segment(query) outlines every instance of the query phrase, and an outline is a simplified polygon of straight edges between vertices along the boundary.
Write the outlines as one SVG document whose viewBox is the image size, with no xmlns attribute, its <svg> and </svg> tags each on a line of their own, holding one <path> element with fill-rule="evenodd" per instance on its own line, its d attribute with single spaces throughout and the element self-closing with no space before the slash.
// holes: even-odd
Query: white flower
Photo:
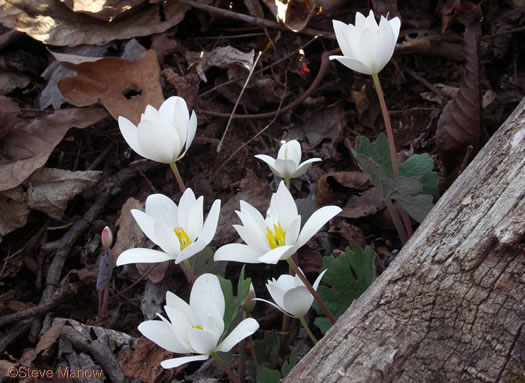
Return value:
<svg viewBox="0 0 525 383">
<path fill-rule="evenodd" d="M 141 120 L 137 126 L 127 119 L 119 115 L 118 121 L 121 133 L 128 144 L 134 151 L 143 157 L 155 161 L 168 164 L 176 161 L 183 157 L 191 144 L 195 135 L 197 126 L 197 119 L 194 111 L 190 116 L 185 100 L 183 98 L 174 96 L 164 101 L 158 111 L 153 107 L 148 105 L 145 111 L 141 116 Z"/>
<path fill-rule="evenodd" d="M 241 211 L 236 211 L 243 225 L 233 225 L 245 244 L 234 243 L 223 246 L 217 250 L 214 256 L 214 261 L 232 261 L 248 263 L 262 263 L 275 264 L 280 260 L 285 260 L 295 253 L 298 249 L 311 239 L 320 228 L 341 211 L 341 208 L 334 206 L 326 206 L 314 212 L 305 224 L 301 231 L 301 217 L 298 213 L 295 201 L 282 180 L 277 191 L 272 196 L 266 219 L 253 207 L 244 201 L 240 202 Z"/>
<path fill-rule="evenodd" d="M 354 25 L 348 24 L 339 21 L 333 20 L 333 25 L 337 40 L 342 52 L 343 56 L 330 56 L 330 60 L 335 59 L 339 61 L 344 65 L 353 70 L 361 73 L 370 75 L 379 73 L 392 57 L 397 39 L 399 34 L 401 21 L 398 17 L 388 20 L 382 15 L 379 25 L 377 23 L 372 9 L 367 17 L 357 11 Z"/>
<path fill-rule="evenodd" d="M 221 341 L 224 330 L 224 323 L 223 318 L 225 310 L 225 299 L 218 278 L 212 274 L 204 274 L 196 279 L 191 292 L 189 305 L 176 295 L 168 291 L 166 295 L 167 303 L 164 307 L 169 320 L 158 314 L 162 321 L 152 320 L 141 323 L 138 328 L 144 336 L 166 350 L 181 354 L 194 353 L 200 355 L 173 358 L 161 362 L 162 368 L 174 368 L 189 362 L 207 360 L 212 352 L 228 352 L 239 342 L 254 333 L 259 327 L 258 322 L 252 318 L 245 319 L 225 338 Z"/>
<path fill-rule="evenodd" d="M 276 281 L 274 277 L 266 283 L 267 289 L 275 303 L 259 298 L 257 300 L 263 301 L 272 305 L 287 315 L 297 318 L 302 318 L 309 310 L 313 302 L 314 298 L 297 274 L 294 276 L 287 274 L 283 274 Z M 324 274 L 328 270 L 324 270 L 317 278 L 312 286 L 316 291 Z"/>
<path fill-rule="evenodd" d="M 260 154 L 254 156 L 257 158 L 265 162 L 274 174 L 283 178 L 296 178 L 302 176 L 314 162 L 322 161 L 320 158 L 313 158 L 300 163 L 302 152 L 300 144 L 297 140 L 292 140 L 282 144 L 279 151 L 276 159 L 273 158 L 267 155 Z"/>
<path fill-rule="evenodd" d="M 160 194 L 155 194 L 148 196 L 145 206 L 145 212 L 134 209 L 130 211 L 140 228 L 151 241 L 160 247 L 162 251 L 144 248 L 129 249 L 120 254 L 116 262 L 116 266 L 132 263 L 153 263 L 174 260 L 178 264 L 203 250 L 211 241 L 215 234 L 218 222 L 221 204 L 220 200 L 215 200 L 205 222 L 203 218 L 203 196 L 196 199 L 192 190 L 188 187 L 182 196 L 178 206 L 167 196 Z"/>
</svg>

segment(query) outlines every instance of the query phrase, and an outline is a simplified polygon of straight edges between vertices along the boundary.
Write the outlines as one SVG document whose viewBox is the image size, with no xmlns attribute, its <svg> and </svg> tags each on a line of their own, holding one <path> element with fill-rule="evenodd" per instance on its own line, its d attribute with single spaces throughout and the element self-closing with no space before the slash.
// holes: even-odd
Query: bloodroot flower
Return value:
<svg viewBox="0 0 525 383">
<path fill-rule="evenodd" d="M 355 19 L 355 26 L 351 24 L 347 24 L 333 19 L 333 25 L 337 40 L 343 55 L 344 56 L 331 56 L 328 58 L 337 60 L 352 70 L 365 74 L 371 75 L 379 73 L 392 57 L 397 39 L 398 39 L 401 23 L 399 18 L 395 17 L 388 21 L 383 15 L 378 26 L 377 23 L 372 9 L 367 18 L 362 14 L 357 11 Z"/>
<path fill-rule="evenodd" d="M 197 126 L 197 119 L 194 112 L 190 115 L 185 101 L 182 97 L 173 96 L 164 101 L 159 110 L 149 105 L 141 116 L 141 120 L 137 126 L 124 117 L 120 116 L 118 120 L 120 130 L 124 138 L 130 147 L 137 153 L 143 157 L 157 162 L 169 164 L 173 163 L 183 157 L 191 144 L 195 135 Z"/>
<path fill-rule="evenodd" d="M 199 354 L 191 356 L 179 357 L 162 361 L 161 366 L 167 369 L 176 367 L 189 362 L 206 360 L 211 356 L 217 359 L 216 352 L 228 352 L 238 343 L 245 338 L 253 334 L 259 327 L 258 322 L 252 318 L 245 319 L 241 322 L 223 339 L 224 333 L 224 324 L 225 300 L 217 276 L 210 274 L 204 274 L 197 278 L 191 291 L 189 304 L 171 292 L 167 292 L 165 309 L 168 319 L 159 314 L 160 320 L 151 320 L 141 323 L 138 328 L 144 336 L 166 350 L 181 354 Z"/>
<path fill-rule="evenodd" d="M 287 179 L 301 177 L 311 166 L 315 162 L 321 161 L 321 158 L 313 158 L 300 163 L 302 152 L 300 144 L 297 140 L 292 140 L 282 144 L 279 151 L 276 159 L 273 158 L 267 155 L 261 154 L 255 155 L 255 157 L 265 162 L 270 168 L 273 173 L 278 176 Z"/>
<path fill-rule="evenodd" d="M 269 208 L 265 219 L 253 206 L 244 201 L 240 201 L 240 211 L 236 211 L 243 225 L 232 225 L 246 244 L 228 244 L 218 249 L 214 256 L 214 261 L 232 261 L 248 263 L 260 263 L 275 264 L 280 260 L 284 260 L 288 258 L 313 237 L 329 220 L 343 210 L 339 207 L 333 206 L 327 206 L 315 211 L 301 229 L 301 217 L 298 213 L 295 201 L 283 182 L 281 182 L 276 193 L 272 195 Z"/>
<path fill-rule="evenodd" d="M 215 234 L 219 217 L 221 201 L 215 200 L 205 221 L 203 217 L 203 196 L 196 199 L 192 190 L 188 187 L 182 196 L 178 206 L 167 196 L 160 194 L 152 194 L 146 199 L 145 212 L 134 209 L 130 211 L 140 228 L 151 241 L 160 247 L 162 251 L 144 248 L 137 248 L 124 251 L 118 258 L 116 264 L 118 266 L 131 263 L 153 263 L 174 260 L 177 264 L 188 259 L 203 250 L 212 240 Z"/>
</svg>

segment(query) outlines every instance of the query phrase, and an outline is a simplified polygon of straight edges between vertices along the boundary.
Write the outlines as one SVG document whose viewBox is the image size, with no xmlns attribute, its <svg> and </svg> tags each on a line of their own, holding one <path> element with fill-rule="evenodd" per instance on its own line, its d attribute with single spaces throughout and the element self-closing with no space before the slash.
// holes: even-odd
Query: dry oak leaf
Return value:
<svg viewBox="0 0 525 383">
<path fill-rule="evenodd" d="M 315 0 L 262 0 L 274 15 L 278 21 L 294 32 L 298 32 L 306 27 L 310 19 L 315 13 L 317 6 Z"/>
<path fill-rule="evenodd" d="M 77 106 L 85 106 L 97 103 L 103 104 L 115 120 L 120 116 L 124 116 L 136 125 L 140 122 L 141 113 L 150 105 L 158 109 L 164 100 L 160 79 L 160 67 L 154 50 L 148 50 L 139 56 L 135 63 L 118 57 L 90 58 L 53 53 L 62 66 L 78 73 L 77 77 L 69 77 L 61 79 L 58 83 L 58 88 L 69 102 Z"/>
<path fill-rule="evenodd" d="M 136 12 L 136 10 L 141 8 L 148 4 L 148 0 L 59 0 L 72 11 L 76 13 L 82 13 L 100 20 L 105 21 L 112 22 L 124 16 L 124 15 Z"/>
<path fill-rule="evenodd" d="M 0 23 L 9 28 L 25 33 L 35 39 L 50 45 L 71 47 L 83 44 L 92 45 L 103 45 L 114 40 L 121 40 L 141 36 L 149 36 L 156 33 L 161 33 L 176 25 L 183 20 L 185 13 L 190 8 L 175 1 L 166 1 L 155 4 L 149 4 L 138 12 L 128 17 L 104 23 L 85 14 L 73 12 L 69 9 L 59 0 L 0 0 Z"/>
<path fill-rule="evenodd" d="M 0 143 L 0 191 L 11 189 L 19 185 L 37 169 L 43 166 L 55 147 L 62 139 L 70 128 L 87 128 L 103 120 L 108 116 L 105 110 L 97 107 L 81 109 L 77 108 L 58 110 L 53 114 L 41 119 L 35 120 L 28 124 L 23 121 L 19 120 Z"/>
<path fill-rule="evenodd" d="M 8 134 L 10 128 L 13 126 L 20 109 L 17 104 L 7 97 L 3 96 L 0 96 L 0 140 Z"/>
</svg>

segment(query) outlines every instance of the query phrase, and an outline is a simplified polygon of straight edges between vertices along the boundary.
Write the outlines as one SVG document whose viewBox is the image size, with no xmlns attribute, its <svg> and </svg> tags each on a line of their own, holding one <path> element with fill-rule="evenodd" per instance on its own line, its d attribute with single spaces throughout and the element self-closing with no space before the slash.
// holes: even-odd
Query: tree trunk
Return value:
<svg viewBox="0 0 525 383">
<path fill-rule="evenodd" d="M 525 98 L 464 172 L 441 198 L 392 264 L 358 300 L 354 302 L 320 342 L 302 359 L 289 375 L 285 382 L 525 382 Z"/>
</svg>

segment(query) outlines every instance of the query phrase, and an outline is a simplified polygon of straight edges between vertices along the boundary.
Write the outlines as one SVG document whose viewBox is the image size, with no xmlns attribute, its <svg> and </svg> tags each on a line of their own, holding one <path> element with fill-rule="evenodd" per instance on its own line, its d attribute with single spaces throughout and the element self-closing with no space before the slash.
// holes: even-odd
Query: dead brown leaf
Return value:
<svg viewBox="0 0 525 383">
<path fill-rule="evenodd" d="M 125 250 L 132 248 L 141 247 L 143 244 L 145 239 L 145 235 L 136 223 L 131 213 L 132 208 L 133 209 L 143 210 L 144 207 L 142 203 L 134 198 L 129 198 L 124 204 L 121 209 L 120 217 L 119 217 L 115 225 L 119 228 L 116 237 L 112 251 L 115 263 L 120 254 Z"/>
<path fill-rule="evenodd" d="M 103 45 L 114 40 L 120 40 L 140 36 L 148 36 L 155 33 L 162 33 L 182 21 L 189 7 L 181 4 L 176 1 L 166 1 L 156 4 L 150 4 L 129 17 L 119 19 L 104 23 L 85 14 L 71 11 L 60 0 L 0 0 L 0 24 L 24 33 L 39 41 L 51 45 L 72 47 L 83 44 L 94 45 Z M 120 2 L 125 7 L 125 2 Z"/>
<path fill-rule="evenodd" d="M 373 215 L 382 210 L 386 207 L 384 200 L 380 192 L 374 187 L 367 190 L 360 195 L 352 196 L 347 202 L 339 216 L 351 219 L 355 219 Z"/>
<path fill-rule="evenodd" d="M 0 143 L 0 191 L 11 189 L 19 185 L 34 171 L 44 165 L 55 146 L 59 143 L 70 128 L 86 128 L 91 126 L 107 117 L 107 113 L 103 109 L 94 107 L 81 109 L 77 108 L 58 110 L 53 114 L 29 123 L 19 120 Z"/>
<path fill-rule="evenodd" d="M 139 379 L 140 381 L 150 383 L 159 383 L 171 381 L 184 366 L 175 369 L 165 370 L 160 365 L 161 361 L 171 358 L 174 355 L 170 352 L 161 348 L 144 337 L 140 337 L 133 355 L 122 353 L 120 354 L 123 370 L 126 377 Z"/>
<path fill-rule="evenodd" d="M 97 58 L 90 61 L 79 61 L 78 57 L 73 58 L 55 54 L 55 56 L 65 68 L 76 71 L 79 75 L 62 79 L 58 82 L 59 89 L 67 100 L 77 106 L 85 106 L 99 103 L 105 106 L 112 116 L 116 119 L 120 116 L 124 116 L 137 125 L 141 115 L 148 104 L 158 109 L 164 100 L 160 80 L 160 69 L 155 51 L 149 50 L 140 55 L 137 61 L 133 62 L 120 58 L 115 57 Z"/>
<path fill-rule="evenodd" d="M 72 11 L 76 13 L 81 13 L 103 21 L 113 22 L 130 13 L 134 13 L 149 2 L 146 0 L 59 0 Z"/>
<path fill-rule="evenodd" d="M 60 336 L 65 325 L 65 321 L 60 323 L 56 323 L 47 330 L 41 337 L 35 348 L 24 352 L 23 356 L 20 361 L 21 365 L 29 366 L 36 358 L 40 353 L 44 353 L 48 352 L 51 347 L 55 344 Z"/>
<path fill-rule="evenodd" d="M 23 74 L 3 71 L 0 71 L 0 94 L 4 95 L 8 94 L 14 90 L 18 88 L 22 89 L 26 87 L 31 81 L 30 77 Z"/>
<path fill-rule="evenodd" d="M 266 5 L 274 15 L 279 22 L 283 23 L 286 27 L 295 32 L 299 32 L 306 27 L 310 19 L 315 13 L 317 6 L 316 2 L 313 0 L 263 0 Z"/>
<path fill-rule="evenodd" d="M 344 171 L 342 172 L 333 172 L 324 174 L 319 180 L 316 186 L 316 201 L 317 205 L 322 206 L 332 204 L 344 203 L 351 194 L 351 190 L 356 190 L 360 191 L 365 190 L 370 187 L 368 176 L 362 172 L 358 171 Z"/>
<path fill-rule="evenodd" d="M 13 126 L 20 109 L 17 104 L 7 97 L 3 96 L 0 96 L 0 140 L 8 134 L 10 128 Z"/>
</svg>

